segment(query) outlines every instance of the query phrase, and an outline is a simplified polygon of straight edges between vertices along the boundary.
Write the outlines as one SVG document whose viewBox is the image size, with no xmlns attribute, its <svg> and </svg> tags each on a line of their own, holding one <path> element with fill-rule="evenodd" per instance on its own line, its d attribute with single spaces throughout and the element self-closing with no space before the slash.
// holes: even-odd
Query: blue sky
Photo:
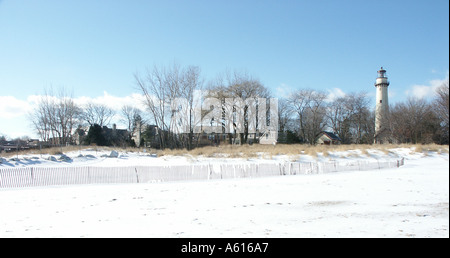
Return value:
<svg viewBox="0 0 450 258">
<path fill-rule="evenodd" d="M 390 80 L 390 102 L 403 101 L 409 96 L 431 97 L 432 90 L 449 76 L 449 0 L 413 1 L 382 1 L 344 0 L 338 1 L 260 0 L 122 1 L 117 0 L 99 1 L 0 0 L 0 133 L 13 137 L 32 134 L 25 115 L 30 109 L 33 96 L 43 94 L 45 88 L 62 86 L 72 90 L 74 98 L 95 99 L 118 104 L 132 102 L 136 92 L 133 74 L 154 66 L 169 65 L 176 62 L 183 66 L 198 65 L 206 82 L 227 70 L 244 70 L 256 77 L 279 98 L 291 89 L 308 88 L 319 89 L 336 94 L 364 91 L 374 95 L 376 72 L 383 65 Z"/>
</svg>

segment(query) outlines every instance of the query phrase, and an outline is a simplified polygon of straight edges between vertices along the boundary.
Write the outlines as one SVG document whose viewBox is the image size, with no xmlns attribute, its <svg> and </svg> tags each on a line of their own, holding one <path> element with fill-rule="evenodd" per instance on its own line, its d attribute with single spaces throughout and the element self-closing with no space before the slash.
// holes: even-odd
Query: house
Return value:
<svg viewBox="0 0 450 258">
<path fill-rule="evenodd" d="M 131 138 L 134 142 L 136 147 L 145 146 L 143 147 L 159 148 L 160 146 L 159 138 L 159 134 L 164 132 L 157 127 L 159 126 L 153 125 L 146 125 L 138 124 L 134 129 L 131 134 Z"/>
<path fill-rule="evenodd" d="M 322 145 L 333 145 L 340 144 L 342 140 L 336 135 L 335 134 L 330 132 L 322 131 L 316 138 L 316 143 Z"/>
<path fill-rule="evenodd" d="M 78 127 L 73 134 L 73 139 L 76 145 L 88 144 L 92 144 L 94 143 L 100 146 L 125 146 L 129 144 L 130 134 L 127 129 L 117 129 L 116 123 L 115 125 L 114 123 L 111 129 L 106 126 L 100 127 L 100 125 L 95 124 L 92 126 L 86 127 L 78 126 Z M 97 130 L 94 129 L 97 128 Z M 91 134 L 91 136 L 88 135 Z"/>
<path fill-rule="evenodd" d="M 11 152 L 25 150 L 34 149 L 38 148 L 38 146 L 39 140 L 33 139 L 23 140 L 19 139 L 8 141 L 7 140 L 3 138 L 4 139 L 0 139 L 0 153 L 5 152 Z"/>
<path fill-rule="evenodd" d="M 85 137 L 89 129 L 89 127 L 82 127 L 80 124 L 73 134 L 73 139 L 76 145 L 80 145 L 82 144 Z"/>
<path fill-rule="evenodd" d="M 117 128 L 116 124 L 113 124 L 112 128 L 109 128 L 103 125 L 102 132 L 108 144 L 108 145 L 119 146 L 123 146 L 127 145 L 127 141 L 129 137 L 129 133 L 127 129 L 117 129 Z"/>
</svg>

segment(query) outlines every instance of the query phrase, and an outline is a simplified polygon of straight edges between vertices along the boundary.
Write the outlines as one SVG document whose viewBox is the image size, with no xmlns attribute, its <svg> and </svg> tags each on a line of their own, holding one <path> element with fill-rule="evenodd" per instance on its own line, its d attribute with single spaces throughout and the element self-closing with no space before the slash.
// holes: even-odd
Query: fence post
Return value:
<svg viewBox="0 0 450 258">
<path fill-rule="evenodd" d="M 207 168 L 208 168 L 207 171 L 207 176 L 208 174 L 207 180 L 210 180 L 211 170 L 210 163 L 208 163 Z"/>
<path fill-rule="evenodd" d="M 138 174 L 137 169 L 135 166 L 135 171 L 137 183 L 139 183 L 139 178 Z"/>
</svg>

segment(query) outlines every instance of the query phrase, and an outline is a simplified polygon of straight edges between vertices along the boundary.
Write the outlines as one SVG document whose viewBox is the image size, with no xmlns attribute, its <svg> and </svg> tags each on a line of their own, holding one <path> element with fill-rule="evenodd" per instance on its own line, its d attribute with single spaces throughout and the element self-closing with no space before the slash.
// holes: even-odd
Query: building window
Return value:
<svg viewBox="0 0 450 258">
<path fill-rule="evenodd" d="M 382 103 L 382 100 L 380 100 L 380 103 Z"/>
</svg>

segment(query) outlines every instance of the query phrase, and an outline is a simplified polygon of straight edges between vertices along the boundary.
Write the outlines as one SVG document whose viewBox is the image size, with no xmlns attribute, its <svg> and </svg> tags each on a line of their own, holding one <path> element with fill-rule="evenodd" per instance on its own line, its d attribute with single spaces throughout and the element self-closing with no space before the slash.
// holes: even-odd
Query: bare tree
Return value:
<svg viewBox="0 0 450 258">
<path fill-rule="evenodd" d="M 33 112 L 29 114 L 31 122 L 43 141 L 50 142 L 54 144 L 69 144 L 72 140 L 72 133 L 77 123 L 78 125 L 78 120 L 81 110 L 74 102 L 72 97 L 68 96 L 64 88 L 61 88 L 57 96 L 54 95 L 51 88 L 48 92 L 46 89 L 44 95 L 40 97 L 37 106 Z"/>
<path fill-rule="evenodd" d="M 137 108 L 133 107 L 129 105 L 124 105 L 121 110 L 121 113 L 122 117 L 121 122 L 122 122 L 127 125 L 127 130 L 130 132 L 132 132 L 134 128 L 134 126 L 136 122 L 136 117 L 141 115 L 141 110 Z"/>
<path fill-rule="evenodd" d="M 303 117 L 305 120 L 303 123 L 305 135 L 305 138 L 309 144 L 316 144 L 316 138 L 319 133 L 325 129 L 326 125 L 326 111 L 325 104 L 326 94 L 321 91 L 311 91 L 310 97 L 306 111 L 303 115 Z"/>
<path fill-rule="evenodd" d="M 137 85 L 143 94 L 145 98 L 145 104 L 148 109 L 151 113 L 153 117 L 155 124 L 160 131 L 158 135 L 160 147 L 163 149 L 165 148 L 165 142 L 163 132 L 166 128 L 165 120 L 166 114 L 166 104 L 165 106 L 166 98 L 165 100 L 166 95 L 165 88 L 166 84 L 164 76 L 164 71 L 154 66 L 153 70 L 147 70 L 145 77 L 141 77 L 138 73 L 134 75 Z"/>
<path fill-rule="evenodd" d="M 235 72 L 232 82 L 226 89 L 233 100 L 234 112 L 242 117 L 243 123 L 240 132 L 240 143 L 248 142 L 248 139 L 250 126 L 255 129 L 260 129 L 264 128 L 262 125 L 267 122 L 268 117 L 267 112 L 263 107 L 267 107 L 266 99 L 270 98 L 270 92 L 259 80 L 251 77 L 247 73 L 240 74 Z M 257 132 L 253 135 L 257 138 Z M 259 103 L 260 101 L 264 101 L 264 103 Z M 255 125 L 250 123 L 255 122 Z M 260 113 L 264 115 L 257 115 Z"/>
<path fill-rule="evenodd" d="M 324 92 L 317 91 L 310 89 L 300 89 L 291 93 L 288 98 L 288 102 L 291 107 L 293 112 L 297 115 L 298 119 L 298 131 L 300 139 L 304 142 L 311 144 L 315 144 L 315 138 L 325 126 L 325 116 L 326 112 L 325 107 L 325 100 L 326 96 Z"/>
<path fill-rule="evenodd" d="M 393 136 L 398 142 L 403 143 L 410 142 L 410 129 L 408 125 L 407 127 L 408 122 L 408 118 L 406 114 L 408 113 L 408 109 L 405 103 L 399 102 L 401 103 L 396 103 L 395 105 L 390 108 L 390 117 L 392 118 L 391 129 L 392 127 Z"/>
<path fill-rule="evenodd" d="M 79 115 L 81 111 L 79 107 L 74 102 L 73 98 L 65 96 L 61 96 L 57 108 L 57 121 L 58 121 L 61 133 L 60 138 L 61 139 L 60 143 L 65 144 L 71 143 L 72 139 L 72 133 L 75 127 L 78 122 Z"/>
<path fill-rule="evenodd" d="M 143 94 L 145 98 L 145 104 L 150 112 L 155 123 L 159 130 L 158 135 L 161 148 L 171 147 L 169 148 L 183 147 L 192 148 L 192 134 L 196 119 L 194 118 L 195 113 L 193 110 L 195 105 L 194 100 L 195 90 L 201 88 L 202 82 L 200 75 L 200 68 L 193 66 L 189 66 L 183 69 L 177 63 L 169 67 L 160 67 L 154 66 L 153 70 L 147 70 L 145 77 L 135 74 L 136 84 Z M 188 130 L 188 136 L 185 137 L 183 128 Z M 186 102 L 177 102 L 181 99 L 186 100 Z M 185 116 L 180 115 L 185 113 Z"/>
<path fill-rule="evenodd" d="M 128 138 L 129 136 L 128 140 L 131 144 L 133 138 L 135 137 L 137 142 L 135 142 L 136 146 L 140 146 L 141 137 L 144 130 L 146 121 L 142 118 L 142 111 L 139 109 L 129 105 L 124 105 L 121 110 L 121 116 L 122 114 L 121 122 L 127 125 L 127 130 L 130 132 Z"/>
<path fill-rule="evenodd" d="M 49 107 L 50 109 L 49 96 L 41 96 L 39 100 L 36 108 L 28 115 L 29 119 L 32 123 L 34 128 L 39 136 L 40 136 L 41 140 L 45 142 L 49 142 L 52 136 L 52 133 L 49 114 L 51 114 L 54 112 L 48 112 Z"/>
<path fill-rule="evenodd" d="M 352 110 L 353 112 L 352 106 L 348 103 L 350 99 L 347 96 L 341 97 L 335 99 L 327 105 L 327 117 L 329 122 L 329 126 L 333 131 L 333 132 L 339 136 L 343 143 L 351 143 L 351 134 L 350 130 L 351 122 Z"/>
<path fill-rule="evenodd" d="M 368 119 L 370 111 L 369 106 L 370 101 L 367 96 L 367 93 L 363 92 L 359 93 L 352 93 L 347 95 L 346 108 L 348 110 L 348 114 L 350 114 L 351 127 L 353 142 L 354 143 L 358 144 L 362 143 L 364 137 L 368 132 L 366 131 L 367 127 Z M 369 122 L 372 123 L 372 121 Z"/>
<path fill-rule="evenodd" d="M 196 109 L 201 109 L 201 97 L 198 93 L 203 87 L 203 80 L 201 77 L 201 72 L 199 67 L 195 66 L 188 66 L 183 72 L 183 77 L 181 85 L 181 97 L 187 101 L 184 113 L 186 115 L 184 124 L 185 128 L 184 132 L 188 132 L 187 137 L 187 141 L 184 141 L 184 145 L 189 150 L 193 148 L 194 128 L 200 124 L 201 118 L 201 113 L 200 117 Z"/>
<path fill-rule="evenodd" d="M 375 132 L 375 122 L 374 124 L 375 118 L 375 112 L 370 110 L 371 109 L 365 109 L 361 112 L 363 112 L 363 122 L 361 126 L 362 129 L 364 133 L 361 137 L 360 141 L 364 144 L 371 144 L 374 142 Z"/>
<path fill-rule="evenodd" d="M 297 115 L 299 124 L 298 125 L 298 134 L 302 141 L 305 141 L 306 138 L 304 122 L 305 122 L 305 112 L 308 107 L 310 98 L 311 93 L 312 95 L 312 90 L 310 89 L 299 89 L 289 94 L 287 101 L 289 104 L 293 112 Z"/>
<path fill-rule="evenodd" d="M 109 124 L 111 120 L 114 116 L 116 112 L 112 109 L 103 104 L 99 104 L 92 102 L 88 102 L 84 108 L 82 115 L 82 119 L 87 122 L 91 126 L 92 126 L 97 123 L 101 127 L 109 125 Z"/>
<path fill-rule="evenodd" d="M 404 143 L 430 143 L 438 127 L 438 119 L 434 114 L 430 105 L 424 99 L 410 98 L 405 102 L 398 103 L 391 109 L 391 122 L 393 130 L 393 135 L 397 141 Z"/>
<path fill-rule="evenodd" d="M 262 132 L 262 130 L 268 122 L 270 112 L 267 110 L 266 99 L 270 98 L 270 92 L 258 79 L 254 78 L 245 72 L 240 72 L 226 73 L 225 79 L 219 77 L 214 84 L 210 85 L 208 96 L 213 97 L 220 100 L 222 112 L 222 117 L 220 118 L 224 132 L 232 132 L 234 138 L 239 137 L 239 142 L 242 143 L 248 142 L 248 137 L 250 132 L 254 133 L 254 141 Z"/>
<path fill-rule="evenodd" d="M 278 102 L 278 117 L 279 125 L 278 127 L 280 132 L 285 132 L 289 130 L 289 123 L 291 119 L 292 110 L 289 106 L 287 99 L 281 98 Z"/>
<path fill-rule="evenodd" d="M 448 144 L 449 142 L 449 80 L 447 79 L 436 91 L 437 95 L 435 100 L 434 101 L 434 109 L 436 114 L 440 121 L 441 128 L 440 133 L 440 142 Z"/>
<path fill-rule="evenodd" d="M 336 99 L 329 103 L 327 107 L 328 126 L 341 138 L 342 142 L 347 144 L 352 143 L 370 143 L 366 141 L 373 137 L 368 135 L 373 133 L 371 127 L 373 122 L 371 119 L 371 112 L 369 106 L 369 100 L 366 92 L 362 92 L 358 93 L 351 93 Z"/>
</svg>

